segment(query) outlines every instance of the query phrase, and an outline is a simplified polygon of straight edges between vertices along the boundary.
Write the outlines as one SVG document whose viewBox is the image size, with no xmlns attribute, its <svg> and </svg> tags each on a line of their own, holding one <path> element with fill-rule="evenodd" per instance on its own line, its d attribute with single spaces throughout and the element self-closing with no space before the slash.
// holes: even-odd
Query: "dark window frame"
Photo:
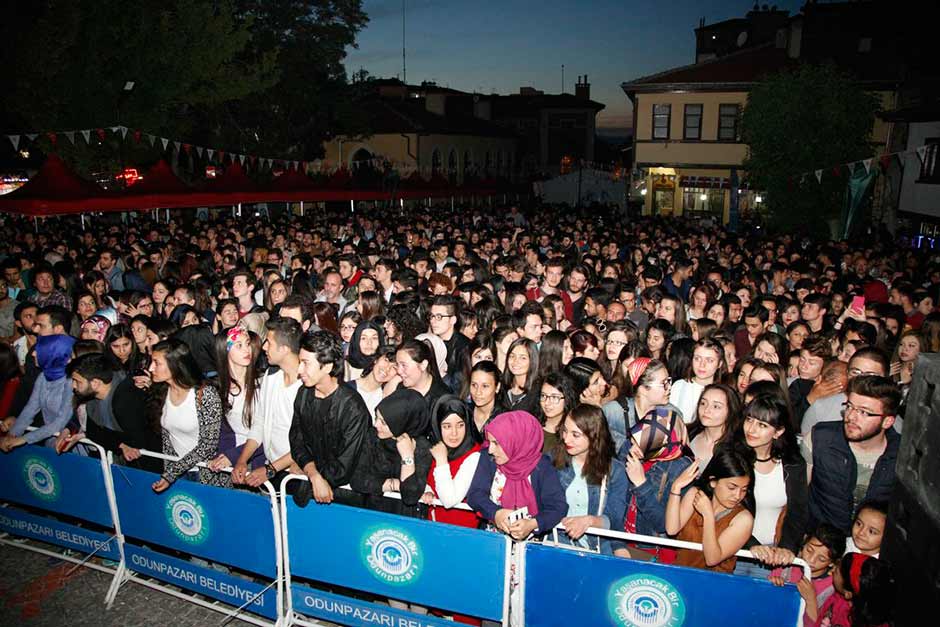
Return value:
<svg viewBox="0 0 940 627">
<path fill-rule="evenodd" d="M 731 143 L 736 143 L 740 141 L 740 123 L 741 105 L 737 103 L 725 103 L 719 105 L 719 110 L 717 136 L 717 141 Z M 730 118 L 732 118 L 731 114 L 722 111 L 734 106 L 733 125 L 729 127 L 724 123 Z M 731 132 L 731 137 L 725 136 L 728 134 L 722 131 L 730 128 Z"/>
<path fill-rule="evenodd" d="M 684 104 L 683 131 L 683 139 L 687 141 L 702 141 L 702 125 L 704 109 L 704 105 L 700 103 Z M 689 132 L 690 126 L 689 122 L 691 117 L 693 119 L 697 118 L 697 124 L 693 127 L 696 131 L 696 136 L 691 136 Z M 698 113 L 690 112 L 690 108 L 698 107 Z"/>
<path fill-rule="evenodd" d="M 652 118 L 651 139 L 663 141 L 670 139 L 671 121 L 671 103 L 660 103 L 658 104 L 653 104 L 652 111 Z M 665 136 L 657 136 L 657 130 L 664 127 L 661 125 L 657 125 L 657 117 L 662 117 L 665 116 Z M 665 113 L 657 112 L 657 108 L 663 107 L 667 108 Z"/>
</svg>

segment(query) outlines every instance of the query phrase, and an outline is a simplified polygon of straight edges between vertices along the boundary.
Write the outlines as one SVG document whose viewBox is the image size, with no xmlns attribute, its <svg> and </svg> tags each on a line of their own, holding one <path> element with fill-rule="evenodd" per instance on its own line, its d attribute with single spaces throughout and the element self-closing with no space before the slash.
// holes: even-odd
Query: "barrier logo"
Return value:
<svg viewBox="0 0 940 627">
<path fill-rule="evenodd" d="M 191 496 L 184 494 L 176 494 L 167 501 L 166 510 L 167 519 L 175 534 L 183 541 L 192 544 L 199 544 L 205 541 L 209 532 L 208 520 L 202 506 Z"/>
<path fill-rule="evenodd" d="M 423 555 L 414 539 L 400 529 L 385 527 L 371 527 L 363 537 L 362 547 L 365 564 L 372 574 L 383 582 L 395 585 L 404 585 L 412 583 L 419 577 L 423 564 Z"/>
<path fill-rule="evenodd" d="M 640 574 L 626 577 L 615 582 L 608 593 L 608 607 L 610 614 L 616 625 L 624 627 L 678 627 L 684 623 L 686 609 L 683 598 L 669 582 L 654 576 Z"/>
<path fill-rule="evenodd" d="M 58 478 L 54 469 L 43 459 L 36 457 L 28 457 L 24 463 L 24 474 L 28 487 L 38 498 L 48 501 L 53 501 L 57 499 L 59 495 L 60 489 Z"/>
</svg>

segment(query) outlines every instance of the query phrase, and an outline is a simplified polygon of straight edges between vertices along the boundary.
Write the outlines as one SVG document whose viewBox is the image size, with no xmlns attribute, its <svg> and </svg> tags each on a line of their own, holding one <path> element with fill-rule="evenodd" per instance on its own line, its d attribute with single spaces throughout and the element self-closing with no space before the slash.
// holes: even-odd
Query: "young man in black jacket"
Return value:
<svg viewBox="0 0 940 627">
<path fill-rule="evenodd" d="M 350 491 L 337 489 L 349 483 L 360 457 L 360 451 L 366 432 L 371 426 L 371 417 L 362 397 L 352 388 L 341 384 L 344 365 L 341 345 L 338 338 L 325 331 L 305 335 L 301 342 L 298 375 L 304 385 L 295 399 L 293 420 L 289 435 L 291 456 L 310 481 L 297 485 L 294 495 L 295 502 L 303 508 L 312 496 L 318 503 L 325 504 L 335 501 L 353 505 L 359 504 L 356 495 Z"/>
</svg>

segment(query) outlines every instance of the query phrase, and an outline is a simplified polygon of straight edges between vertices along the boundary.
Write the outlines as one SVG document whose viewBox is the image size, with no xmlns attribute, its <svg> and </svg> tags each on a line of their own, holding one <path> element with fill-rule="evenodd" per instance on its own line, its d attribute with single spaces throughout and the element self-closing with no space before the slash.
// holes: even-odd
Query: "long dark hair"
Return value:
<svg viewBox="0 0 940 627">
<path fill-rule="evenodd" d="M 745 443 L 744 432 L 744 423 L 749 417 L 769 425 L 775 430 L 783 429 L 783 434 L 772 441 L 770 455 L 775 459 L 787 461 L 797 454 L 798 447 L 788 404 L 776 394 L 760 394 L 751 400 L 744 409 L 743 413 L 744 419 L 740 424 L 737 442 Z"/>
<path fill-rule="evenodd" d="M 103 343 L 105 348 L 105 353 L 115 370 L 119 369 L 128 372 L 132 372 L 141 368 L 145 361 L 135 340 L 129 324 L 121 323 L 110 326 L 107 332 Z M 131 343 L 131 352 L 126 362 L 122 362 L 115 356 L 111 347 L 112 342 L 116 341 L 123 338 L 128 339 Z"/>
<path fill-rule="evenodd" d="M 231 409 L 232 404 L 230 398 L 232 388 L 236 388 L 235 397 L 244 393 L 244 402 L 242 416 L 242 422 L 246 428 L 251 428 L 252 422 L 254 401 L 259 388 L 259 356 L 261 352 L 261 341 L 258 335 L 248 330 L 243 330 L 248 336 L 252 359 L 245 371 L 245 380 L 243 384 L 233 379 L 228 360 L 228 331 L 221 331 L 215 337 L 214 345 L 216 357 L 216 364 L 223 414 L 227 414 Z"/>
<path fill-rule="evenodd" d="M 747 455 L 732 443 L 715 447 L 713 457 L 694 485 L 711 499 L 714 493 L 710 482 L 728 478 L 749 477 L 748 497 L 752 497 L 754 483 L 753 458 Z"/>
<path fill-rule="evenodd" d="M 574 385 L 571 378 L 563 372 L 551 372 L 541 379 L 535 392 L 540 396 L 542 385 L 548 385 L 555 388 L 562 394 L 564 406 L 563 408 L 564 414 L 569 414 L 579 402 L 579 395 L 575 393 Z M 544 427 L 546 422 L 546 418 L 539 402 L 536 416 Z"/>
<path fill-rule="evenodd" d="M 888 624 L 892 621 L 895 612 L 896 582 L 891 566 L 886 562 L 871 556 L 861 565 L 858 581 L 858 590 L 852 580 L 852 566 L 854 553 L 848 553 L 841 559 L 839 566 L 843 580 L 852 593 L 852 607 L 851 614 L 853 627 L 873 627 L 877 625 Z"/>
<path fill-rule="evenodd" d="M 743 424 L 742 404 L 740 398 L 736 391 L 726 384 L 720 383 L 713 383 L 708 385 L 703 389 L 699 403 L 707 391 L 718 390 L 724 395 L 727 411 L 727 415 L 724 425 L 722 434 L 715 446 L 733 439 Z M 696 408 L 696 417 L 688 426 L 688 433 L 690 441 L 704 430 L 698 416 L 698 408 Z"/>
<path fill-rule="evenodd" d="M 567 335 L 563 331 L 553 330 L 547 333 L 543 336 L 541 346 L 539 352 L 539 367 L 538 374 L 539 378 L 543 378 L 548 374 L 552 372 L 560 372 L 564 366 L 562 362 L 564 347 L 564 343 L 567 339 Z"/>
<path fill-rule="evenodd" d="M 527 338 L 521 337 L 512 342 L 506 354 L 506 366 L 502 376 L 502 388 L 506 394 L 514 387 L 515 381 L 515 377 L 510 370 L 508 365 L 510 356 L 512 352 L 516 347 L 521 346 L 527 351 L 529 358 L 529 365 L 524 384 L 524 389 L 527 393 L 532 390 L 536 381 L 539 367 L 539 354 L 537 345 L 531 340 Z"/>
<path fill-rule="evenodd" d="M 581 474 L 589 484 L 600 485 L 610 471 L 611 461 L 615 452 L 615 446 L 606 420 L 600 408 L 585 404 L 580 404 L 572 410 L 568 416 L 588 439 L 590 443 L 588 449 L 585 463 Z M 560 469 L 570 465 L 571 459 L 565 448 L 563 434 L 562 433 L 552 452 L 555 467 Z"/>
</svg>

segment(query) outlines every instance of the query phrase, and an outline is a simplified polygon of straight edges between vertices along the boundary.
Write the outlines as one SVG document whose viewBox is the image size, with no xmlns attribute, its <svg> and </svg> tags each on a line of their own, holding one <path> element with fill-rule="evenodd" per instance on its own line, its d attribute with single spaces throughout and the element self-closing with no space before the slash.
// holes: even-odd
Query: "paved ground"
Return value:
<svg viewBox="0 0 940 627">
<path fill-rule="evenodd" d="M 0 625 L 7 627 L 80 626 L 163 627 L 169 625 L 176 627 L 199 627 L 221 625 L 224 615 L 129 581 L 122 587 L 112 608 L 106 611 L 103 601 L 110 582 L 110 575 L 93 569 L 81 568 L 73 570 L 73 563 L 6 545 L 0 545 Z M 251 624 L 237 620 L 232 620 L 225 624 L 231 627 L 243 627 Z"/>
</svg>

